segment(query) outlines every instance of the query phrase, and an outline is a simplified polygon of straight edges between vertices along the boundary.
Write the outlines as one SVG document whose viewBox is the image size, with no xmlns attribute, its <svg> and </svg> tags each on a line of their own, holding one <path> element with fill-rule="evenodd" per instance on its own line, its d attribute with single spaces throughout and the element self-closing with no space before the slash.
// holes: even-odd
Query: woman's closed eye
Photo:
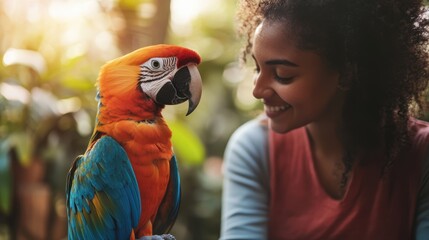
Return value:
<svg viewBox="0 0 429 240">
<path fill-rule="evenodd" d="M 288 84 L 292 82 L 295 76 L 288 75 L 284 74 L 280 74 L 277 72 L 275 72 L 274 75 L 275 80 L 280 83 L 284 84 Z"/>
</svg>

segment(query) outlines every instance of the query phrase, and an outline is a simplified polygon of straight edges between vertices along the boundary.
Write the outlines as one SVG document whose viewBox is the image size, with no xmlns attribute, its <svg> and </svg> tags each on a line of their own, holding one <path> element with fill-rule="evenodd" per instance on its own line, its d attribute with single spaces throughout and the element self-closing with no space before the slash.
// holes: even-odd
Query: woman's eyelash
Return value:
<svg viewBox="0 0 429 240">
<path fill-rule="evenodd" d="M 280 83 L 285 84 L 291 83 L 290 82 L 295 78 L 293 77 L 280 77 L 275 71 L 274 73 L 274 79 Z M 260 70 L 259 66 L 255 65 L 255 67 L 253 69 L 254 73 L 259 73 L 260 71 Z"/>
<path fill-rule="evenodd" d="M 295 77 L 281 77 L 276 74 L 275 75 L 276 82 L 277 80 L 278 82 L 286 84 L 291 82 L 294 78 Z"/>
</svg>

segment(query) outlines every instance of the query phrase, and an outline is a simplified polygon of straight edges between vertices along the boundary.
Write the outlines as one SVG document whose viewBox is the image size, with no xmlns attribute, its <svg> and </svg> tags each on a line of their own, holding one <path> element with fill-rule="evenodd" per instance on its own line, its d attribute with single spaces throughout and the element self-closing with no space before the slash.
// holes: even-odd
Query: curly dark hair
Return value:
<svg viewBox="0 0 429 240">
<path fill-rule="evenodd" d="M 386 157 L 384 170 L 388 169 L 399 152 L 407 145 L 409 137 L 407 129 L 410 116 L 421 112 L 429 75 L 428 66 L 427 44 L 429 35 L 427 30 L 428 22 L 422 2 L 418 0 L 255 0 L 242 0 L 237 14 L 239 22 L 238 33 L 246 40 L 242 58 L 244 62 L 251 49 L 254 30 L 262 20 L 286 22 L 285 27 L 293 30 L 296 34 L 298 47 L 316 51 L 327 60 L 329 64 L 341 73 L 341 82 L 348 90 L 343 112 L 343 136 L 346 152 L 343 157 L 346 170 L 343 175 L 345 179 L 358 154 L 367 153 L 385 148 Z"/>
</svg>

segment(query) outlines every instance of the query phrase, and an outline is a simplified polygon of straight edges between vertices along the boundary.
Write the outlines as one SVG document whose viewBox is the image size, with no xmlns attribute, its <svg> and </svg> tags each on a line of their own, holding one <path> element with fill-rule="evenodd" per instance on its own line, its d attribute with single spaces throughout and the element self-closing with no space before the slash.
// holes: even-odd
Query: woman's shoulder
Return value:
<svg viewBox="0 0 429 240">
<path fill-rule="evenodd" d="M 268 131 L 267 122 L 266 118 L 261 116 L 256 118 L 244 123 L 244 124 L 237 128 L 231 136 L 228 144 L 237 143 L 248 145 L 248 144 L 253 145 L 257 144 L 258 145 L 263 142 L 267 141 L 267 135 Z"/>
<path fill-rule="evenodd" d="M 268 144 L 268 140 L 267 136 L 268 132 L 268 128 L 266 122 L 262 117 L 258 117 L 243 124 L 233 133 L 229 140 L 225 150 L 224 156 L 226 164 L 226 168 L 235 169 L 241 171 L 245 169 L 250 170 L 249 172 L 263 172 L 262 175 L 266 175 L 268 171 L 267 168 Z"/>
</svg>

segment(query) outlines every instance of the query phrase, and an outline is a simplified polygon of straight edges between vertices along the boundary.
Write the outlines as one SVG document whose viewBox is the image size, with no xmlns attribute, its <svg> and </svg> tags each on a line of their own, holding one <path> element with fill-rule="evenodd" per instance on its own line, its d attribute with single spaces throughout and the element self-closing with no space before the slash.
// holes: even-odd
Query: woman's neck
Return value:
<svg viewBox="0 0 429 240">
<path fill-rule="evenodd" d="M 341 103 L 329 114 L 327 114 L 322 118 L 307 125 L 306 128 L 310 143 L 314 166 L 321 184 L 328 195 L 335 199 L 340 199 L 344 196 L 345 188 L 342 187 L 343 175 L 345 168 L 343 161 L 345 149 L 341 134 L 342 123 L 341 112 Z"/>
<path fill-rule="evenodd" d="M 307 133 L 309 137 L 313 154 L 314 155 L 319 156 L 328 160 L 336 160 L 342 157 L 343 153 L 344 146 L 341 140 L 341 136 L 340 132 L 339 127 L 336 123 L 330 122 L 325 123 L 313 123 L 306 126 Z"/>
</svg>

